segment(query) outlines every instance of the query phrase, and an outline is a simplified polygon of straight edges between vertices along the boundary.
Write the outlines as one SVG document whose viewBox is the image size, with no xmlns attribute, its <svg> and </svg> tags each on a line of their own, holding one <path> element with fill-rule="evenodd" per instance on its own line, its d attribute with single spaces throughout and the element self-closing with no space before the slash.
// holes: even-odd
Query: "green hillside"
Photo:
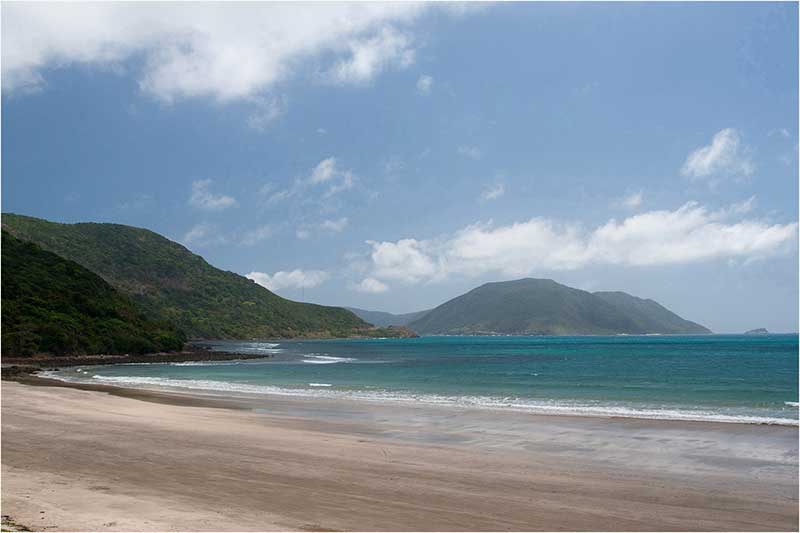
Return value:
<svg viewBox="0 0 800 533">
<path fill-rule="evenodd" d="M 613 292 L 594 292 L 593 294 L 610 304 L 624 311 L 634 322 L 638 331 L 646 333 L 679 334 L 689 334 L 693 333 L 702 334 L 711 333 L 708 329 L 694 322 L 689 321 L 682 318 L 651 299 L 642 299 L 620 291 Z"/>
<path fill-rule="evenodd" d="M 136 301 L 154 318 L 170 320 L 192 337 L 209 338 L 258 338 L 308 336 L 331 337 L 374 333 L 367 330 L 368 325 L 346 309 L 295 302 L 282 298 L 242 276 L 215 268 L 183 246 L 151 231 L 123 225 L 94 223 L 62 224 L 20 215 L 2 214 L 2 227 L 19 238 L 35 242 L 45 249 L 81 264 Z"/>
<path fill-rule="evenodd" d="M 410 323 L 408 327 L 419 334 L 527 334 L 538 335 L 601 334 L 685 333 L 708 332 L 704 327 L 683 320 L 657 304 L 627 295 L 623 298 L 614 296 L 603 297 L 581 290 L 562 285 L 551 280 L 527 278 L 515 281 L 488 283 L 435 308 L 421 318 Z"/>
<path fill-rule="evenodd" d="M 57 355 L 76 354 L 100 354 L 140 353 L 182 349 L 186 336 L 172 325 L 147 319 L 139 308 L 127 297 L 118 292 L 101 278 L 75 262 L 64 259 L 29 242 L 24 242 L 2 231 L 2 355 L 24 356 L 42 353 Z"/>
</svg>

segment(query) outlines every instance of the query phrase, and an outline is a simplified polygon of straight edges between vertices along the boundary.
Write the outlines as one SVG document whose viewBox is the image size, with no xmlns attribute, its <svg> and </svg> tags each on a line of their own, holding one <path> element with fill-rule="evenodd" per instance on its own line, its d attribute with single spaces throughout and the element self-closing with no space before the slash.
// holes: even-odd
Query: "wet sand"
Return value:
<svg viewBox="0 0 800 533">
<path fill-rule="evenodd" d="M 118 389 L 114 392 L 2 382 L 2 513 L 33 530 L 151 531 L 382 530 L 798 530 L 797 427 L 544 416 L 459 409 L 290 398 L 218 398 Z"/>
</svg>

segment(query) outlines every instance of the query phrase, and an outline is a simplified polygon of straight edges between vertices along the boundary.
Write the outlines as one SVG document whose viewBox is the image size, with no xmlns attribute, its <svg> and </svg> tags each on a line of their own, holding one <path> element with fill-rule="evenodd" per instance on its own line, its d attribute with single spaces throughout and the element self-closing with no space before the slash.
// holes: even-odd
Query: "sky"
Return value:
<svg viewBox="0 0 800 533">
<path fill-rule="evenodd" d="M 428 309 L 486 282 L 541 276 L 586 290 L 621 290 L 655 301 L 720 333 L 765 327 L 772 331 L 798 331 L 798 8 L 796 3 L 230 4 L 148 4 L 2 4 L 2 210 L 64 222 L 113 222 L 148 228 L 179 242 L 217 267 L 242 274 L 290 299 L 395 312 Z"/>
</svg>

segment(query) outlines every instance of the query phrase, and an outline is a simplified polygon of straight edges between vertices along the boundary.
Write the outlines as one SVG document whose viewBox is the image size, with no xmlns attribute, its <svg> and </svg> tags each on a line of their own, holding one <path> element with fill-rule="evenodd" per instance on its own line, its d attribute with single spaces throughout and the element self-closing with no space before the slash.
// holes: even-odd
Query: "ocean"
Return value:
<svg viewBox="0 0 800 533">
<path fill-rule="evenodd" d="M 239 361 L 156 364 L 129 364 L 73 368 L 50 373 L 60 379 L 125 386 L 237 395 L 275 395 L 349 399 L 378 402 L 399 402 L 564 415 L 600 416 L 794 425 L 798 425 L 798 335 L 612 336 L 518 337 L 426 337 L 413 339 L 303 340 L 264 342 L 224 341 L 209 343 L 217 350 L 262 354 L 266 358 Z"/>
</svg>

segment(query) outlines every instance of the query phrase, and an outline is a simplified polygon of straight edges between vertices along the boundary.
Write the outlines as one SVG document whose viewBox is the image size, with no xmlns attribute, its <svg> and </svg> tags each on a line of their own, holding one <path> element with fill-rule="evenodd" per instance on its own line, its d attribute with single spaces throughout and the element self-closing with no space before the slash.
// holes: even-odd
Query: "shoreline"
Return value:
<svg viewBox="0 0 800 533">
<path fill-rule="evenodd" d="M 435 401 L 425 400 L 426 395 L 403 397 L 387 397 L 351 394 L 339 394 L 339 391 L 329 392 L 325 388 L 315 389 L 297 389 L 277 387 L 272 390 L 256 390 L 259 386 L 225 389 L 190 387 L 149 383 L 137 385 L 124 383 L 98 383 L 43 375 L 37 372 L 33 375 L 44 384 L 49 382 L 59 386 L 72 386 L 89 390 L 106 390 L 121 389 L 131 391 L 128 395 L 142 396 L 142 392 L 163 393 L 175 396 L 229 399 L 233 397 L 248 399 L 248 404 L 252 407 L 260 403 L 285 398 L 314 401 L 362 403 L 381 405 L 396 405 L 421 404 L 432 408 L 485 411 L 500 413 L 515 413 L 533 416 L 573 418 L 639 420 L 658 423 L 665 422 L 711 424 L 727 424 L 797 428 L 800 424 L 796 418 L 767 418 L 749 415 L 706 414 L 703 418 L 700 413 L 673 411 L 654 412 L 645 410 L 614 411 L 612 407 L 582 407 L 564 408 L 535 406 L 531 404 L 484 404 L 478 403 L 466 404 L 448 401 L 452 397 L 432 395 Z"/>
<path fill-rule="evenodd" d="M 203 391 L 199 389 L 174 390 L 70 381 L 33 374 L 12 380 L 20 384 L 38 387 L 57 387 L 104 393 L 115 396 L 148 402 L 182 406 L 206 407 L 252 411 L 258 411 L 262 403 L 271 404 L 284 402 L 297 404 L 323 402 L 343 408 L 361 406 L 367 408 L 371 405 L 379 407 L 393 408 L 413 407 L 408 404 L 343 398 L 324 398 L 316 396 L 291 396 L 275 394 L 265 394 L 257 397 L 245 394 L 233 395 L 226 395 L 213 391 Z M 567 421 L 572 419 L 622 421 L 645 424 L 687 426 L 737 426 L 756 427 L 761 426 L 791 429 L 798 425 L 742 422 L 726 422 L 707 420 L 659 419 L 627 416 L 542 413 L 449 405 L 419 404 L 420 408 L 425 409 L 460 412 L 491 413 L 524 416 L 534 419 L 539 418 L 554 419 Z"/>
<path fill-rule="evenodd" d="M 244 399 L 227 399 L 106 387 L 78 388 L 39 381 L 38 386 L 5 381 L 3 385 L 3 510 L 17 523 L 36 529 L 38 523 L 50 530 L 534 530 L 570 529 L 575 530 L 795 530 L 797 522 L 797 431 L 787 427 L 659 421 L 446 410 L 425 406 L 388 406 L 289 398 L 273 399 L 256 409 Z"/>
</svg>

